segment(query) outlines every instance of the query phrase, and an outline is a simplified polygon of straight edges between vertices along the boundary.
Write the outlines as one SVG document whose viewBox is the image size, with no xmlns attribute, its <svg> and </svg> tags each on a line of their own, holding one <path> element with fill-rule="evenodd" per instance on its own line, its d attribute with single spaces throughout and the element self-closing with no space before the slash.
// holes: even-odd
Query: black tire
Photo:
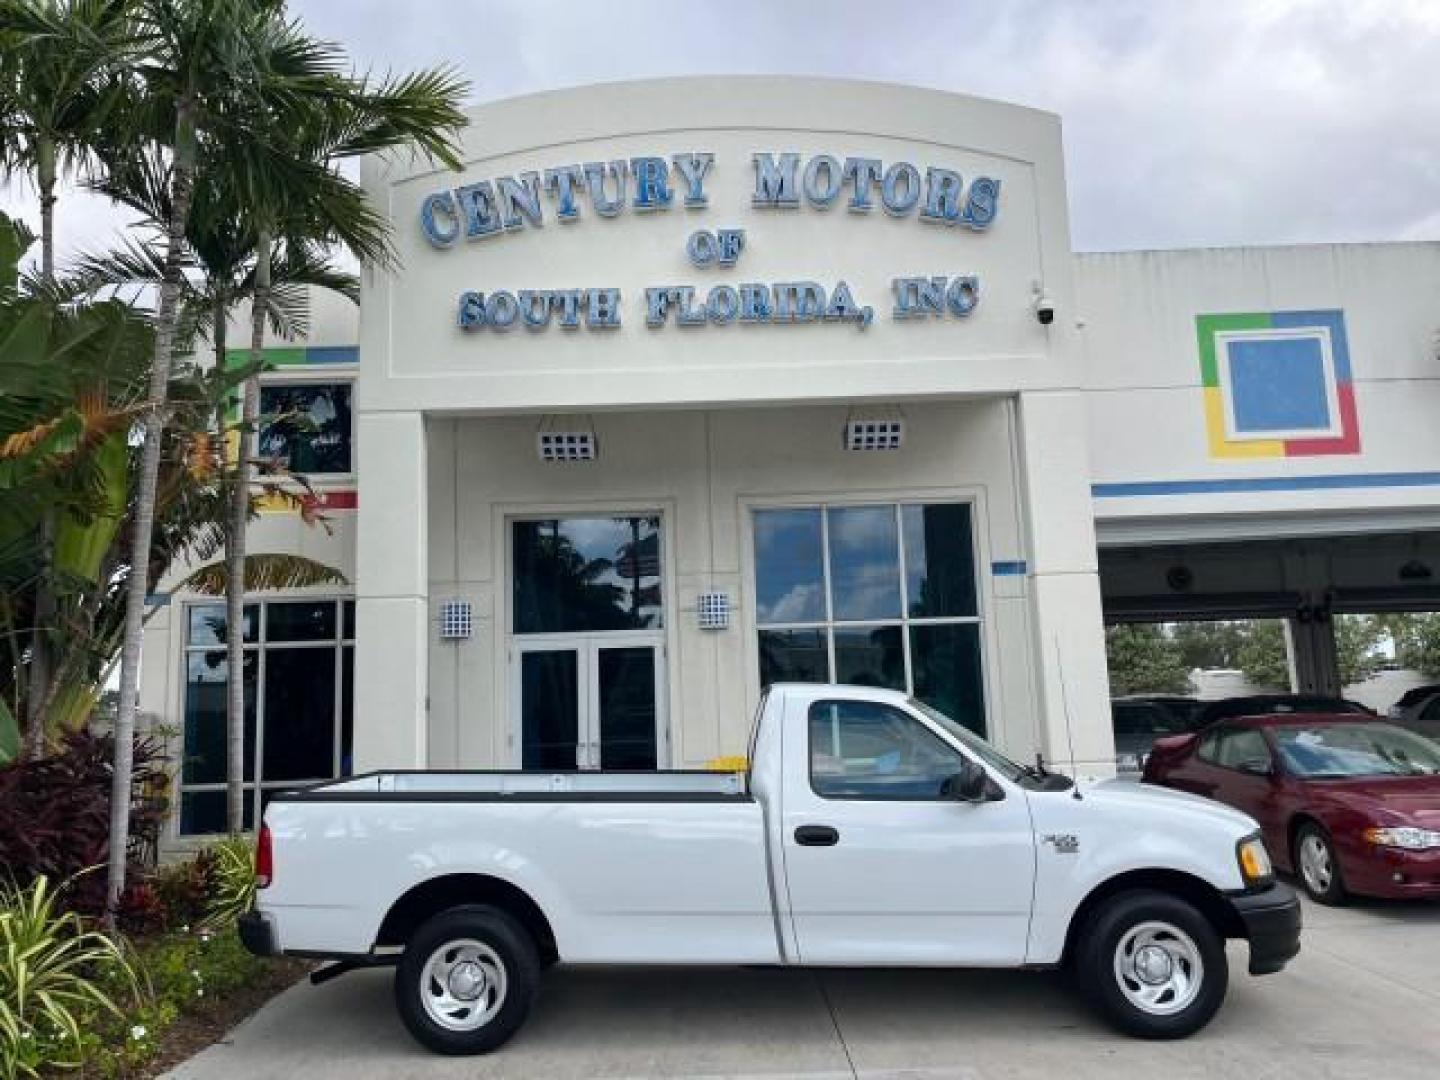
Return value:
<svg viewBox="0 0 1440 1080">
<path fill-rule="evenodd" d="M 1094 912 L 1082 929 L 1075 951 L 1076 976 L 1087 998 L 1111 1024 L 1124 1033 L 1143 1038 L 1162 1039 L 1184 1038 L 1206 1026 L 1223 1002 L 1228 988 L 1228 967 L 1223 940 L 1202 912 L 1181 898 L 1154 890 L 1136 890 L 1115 895 Z M 1198 985 L 1191 993 L 1173 989 L 1175 983 L 1148 984 L 1133 973 L 1138 969 L 1131 963 L 1132 976 L 1126 981 L 1117 969 L 1117 954 L 1124 944 L 1133 945 L 1132 930 L 1144 935 L 1147 922 L 1169 929 L 1155 932 L 1153 943 L 1166 955 L 1170 970 L 1198 977 Z M 1137 1003 L 1136 996 L 1151 992 L 1162 994 L 1149 1009 Z M 1124 954 L 1132 962 L 1141 949 Z M 1188 1005 L 1175 1006 L 1188 997 Z M 1198 957 L 1198 964 L 1184 957 Z"/>
<path fill-rule="evenodd" d="M 420 926 L 410 938 L 397 967 L 394 983 L 395 1005 L 407 1029 L 417 1041 L 434 1052 L 450 1055 L 480 1054 L 498 1048 L 518 1030 L 529 1014 L 538 986 L 541 964 L 534 940 L 521 924 L 497 907 L 468 905 L 445 910 Z M 449 1014 L 463 1025 L 470 1009 L 495 1010 L 493 1015 L 473 1028 L 458 1030 L 438 1022 L 427 1005 L 427 994 L 438 1012 L 441 986 L 426 973 L 432 958 L 449 943 L 476 942 L 484 951 L 485 988 L 478 999 L 461 1001 Z M 503 977 L 503 998 L 494 988 L 496 971 Z"/>
<path fill-rule="evenodd" d="M 1322 827 L 1313 822 L 1305 822 L 1296 832 L 1291 854 L 1294 873 L 1305 893 L 1316 902 L 1330 906 L 1340 906 L 1347 902 L 1348 895 L 1332 839 Z M 1329 869 L 1328 879 L 1321 873 L 1314 870 L 1308 874 L 1302 862 L 1303 853 L 1307 845 L 1317 845 Z"/>
</svg>

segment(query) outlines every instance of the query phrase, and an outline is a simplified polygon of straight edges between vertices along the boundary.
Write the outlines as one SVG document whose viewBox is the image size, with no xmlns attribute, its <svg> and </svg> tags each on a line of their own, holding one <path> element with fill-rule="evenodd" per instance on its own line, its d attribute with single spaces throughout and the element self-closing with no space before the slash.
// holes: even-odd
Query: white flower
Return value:
<svg viewBox="0 0 1440 1080">
<path fill-rule="evenodd" d="M 204 993 L 203 988 L 197 988 L 196 993 L 196 998 L 203 997 Z"/>
<path fill-rule="evenodd" d="M 130 1030 L 131 1039 L 137 1041 L 144 1039 L 147 1033 L 147 1029 L 142 1025 L 134 1025 Z"/>
</svg>

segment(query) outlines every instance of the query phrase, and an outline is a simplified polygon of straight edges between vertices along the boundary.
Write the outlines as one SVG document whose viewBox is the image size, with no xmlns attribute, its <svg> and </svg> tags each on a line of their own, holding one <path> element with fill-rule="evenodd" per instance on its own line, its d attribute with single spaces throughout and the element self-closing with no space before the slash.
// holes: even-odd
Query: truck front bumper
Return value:
<svg viewBox="0 0 1440 1080">
<path fill-rule="evenodd" d="M 238 920 L 238 932 L 241 942 L 248 951 L 257 956 L 266 957 L 280 955 L 273 924 L 264 913 L 253 910 L 241 916 Z"/>
<path fill-rule="evenodd" d="M 1278 972 L 1299 952 L 1302 917 L 1300 902 L 1293 889 L 1280 882 L 1258 892 L 1231 894 L 1228 898 L 1244 927 L 1245 934 L 1250 946 L 1249 972 L 1254 976 Z"/>
</svg>

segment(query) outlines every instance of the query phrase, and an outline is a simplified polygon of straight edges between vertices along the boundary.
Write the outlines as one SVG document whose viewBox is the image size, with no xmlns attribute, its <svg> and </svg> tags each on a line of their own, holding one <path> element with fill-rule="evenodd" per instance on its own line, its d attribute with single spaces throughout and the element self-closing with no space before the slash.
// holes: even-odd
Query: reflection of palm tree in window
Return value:
<svg viewBox="0 0 1440 1080">
<path fill-rule="evenodd" d="M 642 535 L 643 519 L 633 517 L 612 519 L 630 530 L 631 539 L 617 550 L 615 562 L 617 573 L 628 580 L 630 593 L 630 613 L 640 626 L 647 625 L 640 615 L 641 608 L 659 606 L 658 585 L 647 589 L 642 586 L 642 578 L 659 578 L 659 532 L 654 530 Z"/>
<path fill-rule="evenodd" d="M 333 473 L 350 471 L 351 387 L 347 384 L 295 385 L 274 384 L 262 388 L 262 419 L 258 442 L 260 455 L 277 460 L 296 472 Z"/>
<path fill-rule="evenodd" d="M 627 590 L 616 582 L 617 560 L 605 558 L 587 559 L 564 533 L 558 520 L 517 523 L 515 553 L 516 631 L 539 632 L 643 629 L 649 624 L 650 616 L 640 614 L 645 598 L 638 584 L 629 604 L 625 603 Z"/>
</svg>

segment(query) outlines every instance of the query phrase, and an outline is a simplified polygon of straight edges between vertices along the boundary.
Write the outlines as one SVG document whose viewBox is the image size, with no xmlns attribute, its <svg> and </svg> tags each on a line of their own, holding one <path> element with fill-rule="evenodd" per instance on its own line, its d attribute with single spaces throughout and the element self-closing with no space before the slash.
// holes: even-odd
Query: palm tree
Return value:
<svg viewBox="0 0 1440 1080">
<path fill-rule="evenodd" d="M 281 6 L 271 0 L 133 0 L 139 52 L 131 99 L 124 104 L 130 145 L 142 147 L 156 164 L 155 173 L 166 176 L 169 212 L 163 236 L 164 260 L 155 319 L 155 347 L 144 414 L 144 430 L 132 540 L 133 550 L 149 551 L 167 414 L 167 386 L 176 343 L 176 324 L 187 247 L 186 234 L 202 148 L 227 147 L 233 150 L 252 145 L 265 135 L 249 126 L 249 118 L 285 104 L 332 93 L 334 50 L 314 42 L 293 53 L 291 66 L 282 69 L 260 56 L 248 34 L 256 10 L 276 12 Z M 132 573 L 127 581 L 111 807 L 111 834 L 107 887 L 112 912 L 125 886 L 128 810 L 141 643 L 147 584 L 144 575 Z"/>
<path fill-rule="evenodd" d="M 304 251 L 312 244 L 341 247 L 362 261 L 387 264 L 391 259 L 388 220 L 366 202 L 360 189 L 338 171 L 338 162 L 360 154 L 409 147 L 452 168 L 460 167 L 453 140 L 466 121 L 458 106 L 467 85 L 447 70 L 424 71 L 373 86 L 365 79 L 335 79 L 331 96 L 262 109 L 251 122 L 269 136 L 246 147 L 236 171 L 246 217 L 254 238 L 254 269 L 251 308 L 250 373 L 243 388 L 236 463 L 237 482 L 231 492 L 227 550 L 227 649 L 230 659 L 227 706 L 229 752 L 227 825 L 233 834 L 243 829 L 242 764 L 245 704 L 243 680 L 233 674 L 242 670 L 249 482 L 259 413 L 259 386 L 277 243 L 283 240 L 285 251 Z M 282 69 L 308 47 L 300 25 L 262 16 L 252 37 Z"/>
</svg>

